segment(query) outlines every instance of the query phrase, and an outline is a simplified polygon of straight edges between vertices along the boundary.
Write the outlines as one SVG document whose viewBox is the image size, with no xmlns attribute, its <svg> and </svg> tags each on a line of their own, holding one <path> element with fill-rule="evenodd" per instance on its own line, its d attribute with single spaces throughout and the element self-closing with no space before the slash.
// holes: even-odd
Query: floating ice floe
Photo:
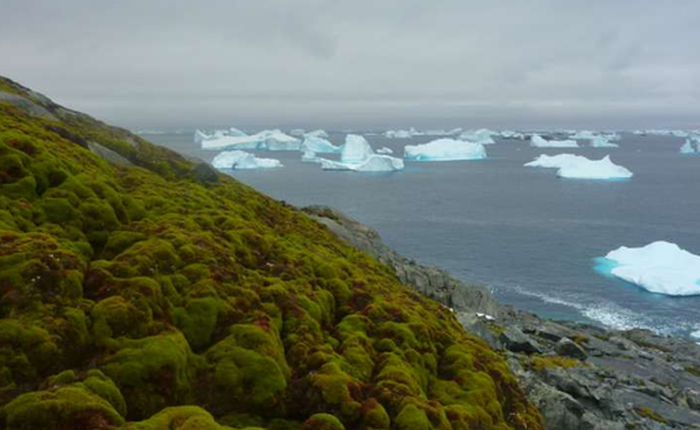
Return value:
<svg viewBox="0 0 700 430">
<path fill-rule="evenodd" d="M 322 137 L 314 136 L 307 134 L 301 146 L 301 151 L 312 151 L 316 153 L 337 153 L 341 152 L 341 147 L 336 146 L 326 139 Z"/>
<path fill-rule="evenodd" d="M 544 148 L 575 148 L 579 147 L 578 143 L 574 140 L 547 140 L 543 138 L 537 134 L 533 134 L 531 138 L 531 146 L 535 147 Z"/>
<path fill-rule="evenodd" d="M 525 135 L 522 133 L 509 130 L 504 130 L 500 132 L 500 136 L 505 139 L 525 139 Z"/>
<path fill-rule="evenodd" d="M 591 147 L 596 148 L 618 148 L 619 144 L 613 143 L 605 136 L 595 136 L 590 140 L 591 144 Z"/>
<path fill-rule="evenodd" d="M 657 241 L 643 247 L 635 248 L 621 247 L 608 253 L 602 260 L 602 264 L 607 272 L 621 279 L 639 286 L 651 292 L 668 295 L 681 296 L 700 295 L 700 257 L 680 248 L 678 245 L 663 241 Z"/>
<path fill-rule="evenodd" d="M 200 143 L 203 150 L 228 150 L 233 149 L 282 151 L 280 150 L 300 150 L 301 146 L 301 141 L 278 130 L 265 130 L 253 135 L 247 136 L 233 136 L 223 133 L 216 133 L 213 135 L 201 137 Z"/>
<path fill-rule="evenodd" d="M 270 168 L 283 167 L 280 161 L 275 159 L 259 158 L 249 153 L 238 150 L 233 150 L 231 151 L 225 151 L 220 153 L 215 156 L 212 162 L 212 166 L 218 169 L 237 169 L 235 170 L 246 169 Z"/>
<path fill-rule="evenodd" d="M 375 154 L 371 147 L 364 137 L 358 135 L 348 134 L 345 143 L 342 147 L 341 157 L 340 161 L 329 160 L 322 158 L 318 159 L 321 165 L 324 170 L 345 170 L 361 172 L 388 172 L 402 170 L 404 166 L 403 160 L 386 155 Z"/>
<path fill-rule="evenodd" d="M 600 160 L 591 160 L 582 156 L 571 154 L 561 154 L 553 156 L 543 155 L 524 165 L 528 167 L 557 168 L 557 176 L 562 178 L 575 179 L 607 180 L 628 179 L 632 177 L 633 173 L 624 167 L 615 164 L 611 161 L 609 155 Z"/>
<path fill-rule="evenodd" d="M 326 131 L 321 129 L 317 129 L 306 133 L 303 135 L 306 137 L 311 137 L 329 139 L 329 135 Z"/>
<path fill-rule="evenodd" d="M 404 158 L 409 160 L 420 161 L 445 161 L 468 160 L 476 160 L 486 158 L 486 152 L 484 146 L 480 143 L 476 143 L 446 138 L 442 138 L 425 144 L 413 145 L 407 145 L 404 149 Z"/>
<path fill-rule="evenodd" d="M 383 147 L 376 150 L 376 153 L 381 154 L 393 154 L 393 150 L 387 147 Z"/>
</svg>

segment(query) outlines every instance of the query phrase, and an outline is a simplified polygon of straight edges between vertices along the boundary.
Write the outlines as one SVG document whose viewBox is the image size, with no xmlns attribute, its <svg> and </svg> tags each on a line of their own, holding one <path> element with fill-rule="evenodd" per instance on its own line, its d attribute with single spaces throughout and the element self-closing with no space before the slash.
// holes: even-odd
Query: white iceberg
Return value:
<svg viewBox="0 0 700 430">
<path fill-rule="evenodd" d="M 388 138 L 401 139 L 406 139 L 422 134 L 413 128 L 408 129 L 410 130 L 389 130 L 384 133 L 384 136 Z"/>
<path fill-rule="evenodd" d="M 220 153 L 215 156 L 212 162 L 212 166 L 218 169 L 237 169 L 235 170 L 246 169 L 271 168 L 282 167 L 281 161 L 275 159 L 259 158 L 247 152 L 236 150 L 231 151 L 225 151 Z"/>
<path fill-rule="evenodd" d="M 324 170 L 345 170 L 361 172 L 388 172 L 402 170 L 404 166 L 403 160 L 386 155 L 375 154 L 371 147 L 364 137 L 358 135 L 348 134 L 345 143 L 342 147 L 341 160 L 337 161 L 320 158 L 318 160 Z"/>
<path fill-rule="evenodd" d="M 609 273 L 621 279 L 639 286 L 651 292 L 655 293 L 678 296 L 700 295 L 700 257 L 682 249 L 678 245 L 663 241 L 658 241 L 641 248 L 635 248 L 621 247 L 608 253 L 605 257 Z"/>
<path fill-rule="evenodd" d="M 478 130 L 469 130 L 462 133 L 459 137 L 459 139 L 472 142 L 477 143 L 484 145 L 494 144 L 493 135 L 498 135 L 500 133 L 486 129 L 480 129 Z"/>
<path fill-rule="evenodd" d="M 697 149 L 693 148 L 692 143 L 690 139 L 686 139 L 685 143 L 680 149 L 680 153 L 683 154 L 695 154 Z M 696 145 L 698 146 L 698 150 L 700 150 L 700 142 Z"/>
<path fill-rule="evenodd" d="M 289 135 L 296 137 L 303 137 L 305 133 L 305 131 L 306 130 L 297 128 L 298 129 L 293 129 L 289 131 Z"/>
<path fill-rule="evenodd" d="M 208 135 L 201 131 L 197 129 L 194 133 L 194 142 L 198 144 L 201 144 L 202 141 L 208 139 L 209 137 Z"/>
<path fill-rule="evenodd" d="M 244 132 L 236 128 L 232 127 L 231 127 L 228 132 L 228 135 L 232 136 L 243 137 L 241 136 L 246 136 L 248 135 Z"/>
<path fill-rule="evenodd" d="M 591 131 L 587 130 L 581 130 L 574 133 L 574 134 L 570 136 L 571 139 L 582 140 L 586 140 L 593 139 L 597 137 L 596 134 Z"/>
<path fill-rule="evenodd" d="M 615 164 L 611 161 L 609 155 L 600 160 L 591 160 L 582 156 L 571 154 L 561 154 L 553 156 L 543 155 L 524 165 L 528 167 L 558 168 L 557 176 L 562 178 L 573 179 L 608 180 L 624 179 L 628 179 L 632 177 L 633 173 L 624 167 Z"/>
<path fill-rule="evenodd" d="M 447 138 L 442 138 L 425 144 L 413 145 L 407 145 L 404 149 L 404 158 L 409 160 L 420 161 L 445 161 L 468 160 L 476 160 L 486 158 L 486 152 L 484 146 L 480 143 L 469 142 Z"/>
<path fill-rule="evenodd" d="M 321 129 L 318 129 L 304 134 L 305 137 L 321 138 L 325 139 L 329 139 L 329 135 L 326 131 Z"/>
<path fill-rule="evenodd" d="M 307 134 L 301 146 L 301 151 L 311 151 L 317 153 L 338 153 L 341 151 L 341 147 L 333 145 L 331 142 L 324 138 Z"/>
<path fill-rule="evenodd" d="M 591 147 L 596 148 L 617 148 L 620 146 L 617 144 L 613 143 L 609 140 L 607 136 L 595 136 L 590 140 L 591 144 Z"/>
<path fill-rule="evenodd" d="M 200 142 L 202 149 L 209 150 L 228 150 L 233 149 L 282 151 L 280 150 L 300 150 L 301 146 L 301 141 L 278 130 L 265 130 L 253 135 L 247 136 L 232 136 L 220 131 L 208 137 Z"/>
<path fill-rule="evenodd" d="M 317 157 L 315 152 L 313 151 L 307 150 L 303 150 L 302 155 L 302 162 L 319 163 L 321 163 L 321 158 Z"/>
<path fill-rule="evenodd" d="M 375 151 L 379 154 L 393 154 L 393 150 L 387 147 L 383 147 L 378 149 Z"/>
<path fill-rule="evenodd" d="M 349 134 L 346 138 L 345 144 L 342 146 L 341 157 L 341 162 L 344 163 L 356 164 L 364 162 L 367 159 L 374 153 L 370 145 L 364 137 L 359 135 Z"/>
<path fill-rule="evenodd" d="M 403 160 L 386 155 L 372 154 L 363 161 L 359 163 L 346 163 L 320 158 L 321 167 L 325 170 L 343 170 L 361 172 L 389 172 L 403 170 L 404 166 Z"/>
<path fill-rule="evenodd" d="M 575 148 L 579 147 L 577 142 L 574 140 L 547 140 L 543 138 L 537 134 L 533 134 L 531 138 L 531 146 L 535 147 L 544 148 Z"/>
<path fill-rule="evenodd" d="M 500 132 L 500 136 L 505 139 L 523 139 L 525 138 L 524 134 L 510 130 L 504 130 Z"/>
</svg>

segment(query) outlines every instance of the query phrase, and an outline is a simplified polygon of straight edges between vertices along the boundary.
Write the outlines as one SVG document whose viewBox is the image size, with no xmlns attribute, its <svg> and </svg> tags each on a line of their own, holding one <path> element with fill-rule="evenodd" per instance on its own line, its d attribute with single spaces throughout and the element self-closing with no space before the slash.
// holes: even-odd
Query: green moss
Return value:
<svg viewBox="0 0 700 430">
<path fill-rule="evenodd" d="M 572 358 L 565 357 L 554 355 L 549 356 L 535 356 L 531 358 L 530 362 L 530 366 L 533 370 L 537 371 L 541 371 L 545 369 L 556 367 L 567 369 L 569 368 L 581 366 L 582 364 L 579 360 Z"/>
<path fill-rule="evenodd" d="M 320 414 L 315 414 L 305 421 L 302 427 L 302 430 L 345 430 L 345 428 L 339 419 L 334 416 L 330 414 L 322 413 L 318 413 Z"/>
<path fill-rule="evenodd" d="M 232 428 L 219 425 L 207 411 L 197 406 L 181 406 L 177 407 L 169 407 L 164 409 L 147 420 L 141 422 L 131 423 L 125 426 L 125 430 L 158 430 L 162 429 L 177 430 L 224 430 Z"/>
<path fill-rule="evenodd" d="M 651 419 L 660 423 L 664 424 L 668 424 L 668 420 L 662 416 L 657 413 L 649 407 L 636 407 L 635 410 L 640 416 Z"/>
<path fill-rule="evenodd" d="M 409 403 L 403 407 L 397 416 L 395 422 L 396 428 L 402 430 L 432 430 L 433 428 L 425 412 L 413 404 Z"/>
</svg>

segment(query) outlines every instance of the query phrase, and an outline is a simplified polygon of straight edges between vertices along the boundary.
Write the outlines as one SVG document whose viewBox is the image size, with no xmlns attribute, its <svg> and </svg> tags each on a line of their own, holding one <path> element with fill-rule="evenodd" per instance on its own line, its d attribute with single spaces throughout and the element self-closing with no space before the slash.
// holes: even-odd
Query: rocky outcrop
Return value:
<svg viewBox="0 0 700 430">
<path fill-rule="evenodd" d="M 570 322 L 553 321 L 500 304 L 485 289 L 462 282 L 442 270 L 421 264 L 403 257 L 384 244 L 376 231 L 328 207 L 315 206 L 303 209 L 347 242 L 370 253 L 393 269 L 398 277 L 417 291 L 454 309 L 465 328 L 502 353 L 527 393 L 530 401 L 542 411 L 547 430 L 623 430 L 700 429 L 700 346 L 689 340 L 662 336 L 647 330 L 620 331 Z"/>
</svg>

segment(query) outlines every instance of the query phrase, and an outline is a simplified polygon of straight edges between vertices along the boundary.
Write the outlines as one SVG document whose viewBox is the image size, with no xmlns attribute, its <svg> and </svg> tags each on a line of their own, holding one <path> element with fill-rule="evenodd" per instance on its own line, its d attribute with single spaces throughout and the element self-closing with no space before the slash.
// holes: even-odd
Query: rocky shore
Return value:
<svg viewBox="0 0 700 430">
<path fill-rule="evenodd" d="M 376 231 L 329 207 L 313 206 L 302 209 L 347 242 L 369 253 L 393 269 L 399 279 L 420 293 L 436 300 L 454 311 L 466 329 L 483 340 L 503 355 L 527 392 L 529 398 L 542 412 L 547 430 L 615 430 L 700 429 L 700 346 L 689 340 L 662 336 L 647 330 L 635 329 L 626 331 L 607 329 L 591 325 L 549 320 L 498 303 L 485 288 L 464 283 L 443 270 L 418 263 L 402 256 L 385 245 Z"/>
</svg>

